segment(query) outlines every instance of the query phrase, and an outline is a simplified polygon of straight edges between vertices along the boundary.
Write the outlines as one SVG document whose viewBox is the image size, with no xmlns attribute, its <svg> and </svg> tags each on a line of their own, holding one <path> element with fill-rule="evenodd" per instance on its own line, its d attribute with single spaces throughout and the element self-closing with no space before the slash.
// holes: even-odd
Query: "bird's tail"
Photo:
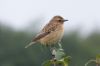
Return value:
<svg viewBox="0 0 100 66">
<path fill-rule="evenodd" d="M 29 44 L 24 47 L 27 48 L 33 44 L 37 43 L 35 42 L 30 42 Z"/>
</svg>

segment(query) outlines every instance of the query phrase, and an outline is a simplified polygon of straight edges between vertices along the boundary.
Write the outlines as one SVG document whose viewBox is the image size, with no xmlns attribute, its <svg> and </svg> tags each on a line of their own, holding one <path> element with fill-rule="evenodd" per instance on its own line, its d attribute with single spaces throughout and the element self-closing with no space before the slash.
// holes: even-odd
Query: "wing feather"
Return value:
<svg viewBox="0 0 100 66">
<path fill-rule="evenodd" d="M 44 37 L 52 32 L 56 30 L 59 25 L 60 24 L 56 23 L 51 24 L 51 22 L 47 24 L 42 30 L 32 41 L 36 41 L 42 38 L 43 37 Z"/>
<path fill-rule="evenodd" d="M 51 32 L 43 32 L 39 34 L 32 40 L 33 42 L 38 40 L 42 38 L 43 37 L 44 37 L 50 33 Z"/>
</svg>

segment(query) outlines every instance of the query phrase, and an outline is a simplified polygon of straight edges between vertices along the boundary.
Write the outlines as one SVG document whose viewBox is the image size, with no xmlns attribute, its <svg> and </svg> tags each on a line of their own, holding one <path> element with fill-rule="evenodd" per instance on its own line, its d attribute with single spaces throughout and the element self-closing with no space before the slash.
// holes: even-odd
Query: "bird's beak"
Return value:
<svg viewBox="0 0 100 66">
<path fill-rule="evenodd" d="M 64 20 L 64 22 L 67 21 L 69 20 Z"/>
</svg>

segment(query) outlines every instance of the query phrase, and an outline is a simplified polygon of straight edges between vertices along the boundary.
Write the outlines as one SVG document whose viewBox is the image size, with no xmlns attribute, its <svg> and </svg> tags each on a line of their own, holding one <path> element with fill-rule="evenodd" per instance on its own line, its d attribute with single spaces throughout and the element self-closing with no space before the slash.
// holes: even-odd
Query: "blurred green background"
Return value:
<svg viewBox="0 0 100 66">
<path fill-rule="evenodd" d="M 39 44 L 33 45 L 30 47 L 26 49 L 24 48 L 32 39 L 41 29 L 46 23 L 48 23 L 51 18 L 56 15 L 60 15 L 61 16 L 65 18 L 63 19 L 68 19 L 69 21 L 64 24 L 65 28 L 65 32 L 64 36 L 62 40 L 62 45 L 64 49 L 66 54 L 72 57 L 69 66 L 84 66 L 84 65 L 87 61 L 91 59 L 95 59 L 96 54 L 100 54 L 100 0 L 0 0 L 0 66 L 41 66 L 42 63 L 46 60 L 50 59 L 51 55 L 49 49 Z M 96 65 L 93 63 L 89 65 L 92 66 Z"/>
<path fill-rule="evenodd" d="M 26 44 L 27 45 L 30 42 L 33 37 L 34 36 L 35 36 L 37 32 L 33 30 L 33 32 L 28 32 L 28 29 L 20 31 L 21 30 L 17 31 L 19 30 L 16 31 L 14 30 L 10 27 L 5 26 L 1 24 L 0 27 L 0 66 L 41 66 L 42 63 L 46 60 L 50 59 L 51 55 L 51 54 L 48 48 L 45 47 L 40 45 L 40 44 L 33 45 L 30 47 L 26 49 L 24 48 Z M 78 34 L 79 34 L 77 30 L 75 31 L 76 30 L 72 31 L 67 34 L 66 35 L 66 31 L 65 34 L 62 40 L 62 45 L 64 49 L 66 54 L 70 56 L 72 56 L 72 58 L 69 66 L 84 66 L 85 63 L 90 59 L 95 59 L 95 55 L 100 53 L 100 33 L 96 32 L 96 31 L 92 33 L 91 34 L 91 35 L 85 38 L 80 37 Z M 33 27 L 34 29 L 34 24 L 31 28 Z M 90 65 L 92 66 L 92 64 Z"/>
</svg>

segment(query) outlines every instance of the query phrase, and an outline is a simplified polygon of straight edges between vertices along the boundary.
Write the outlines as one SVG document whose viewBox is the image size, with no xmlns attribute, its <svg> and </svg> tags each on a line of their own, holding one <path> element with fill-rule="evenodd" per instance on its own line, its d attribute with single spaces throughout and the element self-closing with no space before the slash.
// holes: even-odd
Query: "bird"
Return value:
<svg viewBox="0 0 100 66">
<path fill-rule="evenodd" d="M 64 22 L 68 21 L 69 20 L 65 20 L 62 16 L 57 15 L 53 17 L 52 18 L 49 22 L 49 23 L 46 24 L 43 28 L 32 40 L 29 44 L 24 47 L 27 48 L 32 45 L 38 42 L 41 44 L 46 46 L 50 46 L 56 44 L 61 41 L 62 38 L 64 33 Z"/>
</svg>

